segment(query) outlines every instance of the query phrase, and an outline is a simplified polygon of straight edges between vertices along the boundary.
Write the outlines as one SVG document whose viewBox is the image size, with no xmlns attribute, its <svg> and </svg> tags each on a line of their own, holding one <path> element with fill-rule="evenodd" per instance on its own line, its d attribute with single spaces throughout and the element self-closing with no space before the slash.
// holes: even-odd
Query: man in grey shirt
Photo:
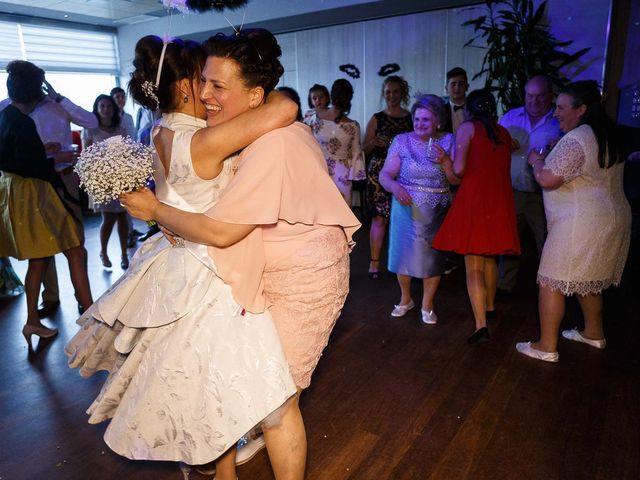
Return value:
<svg viewBox="0 0 640 480">
<path fill-rule="evenodd" d="M 513 140 L 513 149 L 511 159 L 511 175 L 519 233 L 522 238 L 527 226 L 531 229 L 536 245 L 539 259 L 546 235 L 546 221 L 541 190 L 534 178 L 532 170 L 527 161 L 530 150 L 550 149 L 562 136 L 557 119 L 553 117 L 554 109 L 552 84 L 548 78 L 540 75 L 530 78 L 525 87 L 525 106 L 509 110 L 498 122 L 508 130 Z M 509 292 L 513 289 L 516 283 L 519 267 L 519 257 L 503 257 L 501 264 L 501 273 L 498 283 L 498 289 Z"/>
</svg>

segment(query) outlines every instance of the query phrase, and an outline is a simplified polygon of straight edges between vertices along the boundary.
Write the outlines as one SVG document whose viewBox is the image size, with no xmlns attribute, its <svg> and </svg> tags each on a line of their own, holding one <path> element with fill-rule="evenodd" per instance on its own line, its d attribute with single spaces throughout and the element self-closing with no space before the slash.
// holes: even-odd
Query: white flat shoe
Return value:
<svg viewBox="0 0 640 480">
<path fill-rule="evenodd" d="M 581 334 L 576 328 L 571 330 L 564 330 L 561 335 L 566 339 L 577 342 L 584 343 L 598 349 L 604 349 L 606 346 L 606 340 L 604 339 L 596 340 L 587 338 L 581 335 Z"/>
<path fill-rule="evenodd" d="M 426 311 L 428 310 L 421 309 L 422 321 L 423 323 L 428 324 L 436 324 L 437 322 L 438 318 L 434 310 Z"/>
<path fill-rule="evenodd" d="M 558 352 L 544 352 L 536 349 L 531 346 L 531 342 L 521 342 L 516 344 L 516 350 L 526 356 L 536 359 L 548 362 L 555 363 L 559 362 L 559 356 Z"/>
<path fill-rule="evenodd" d="M 241 465 L 248 462 L 264 448 L 265 448 L 265 440 L 263 434 L 260 434 L 254 437 L 250 437 L 244 436 L 238 441 L 236 457 L 236 465 Z"/>
<path fill-rule="evenodd" d="M 400 317 L 405 316 L 407 312 L 415 307 L 413 300 L 412 300 L 407 304 L 403 305 L 401 304 L 395 305 L 393 311 L 391 312 L 391 316 L 396 317 Z"/>
</svg>

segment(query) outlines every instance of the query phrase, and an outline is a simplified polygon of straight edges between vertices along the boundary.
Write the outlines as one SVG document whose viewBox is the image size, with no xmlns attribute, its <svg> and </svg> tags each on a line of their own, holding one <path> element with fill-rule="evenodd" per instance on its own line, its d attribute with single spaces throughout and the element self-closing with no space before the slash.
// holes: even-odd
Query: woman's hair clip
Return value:
<svg viewBox="0 0 640 480">
<path fill-rule="evenodd" d="M 361 78 L 360 77 L 360 72 L 358 68 L 354 65 L 352 64 L 345 64 L 339 66 L 339 70 L 343 72 L 349 76 L 355 79 Z"/>
<path fill-rule="evenodd" d="M 400 71 L 400 66 L 396 63 L 392 63 L 384 65 L 378 70 L 378 75 L 384 77 Z"/>
<path fill-rule="evenodd" d="M 156 102 L 156 106 L 160 105 L 159 104 L 159 100 L 156 93 L 157 89 L 157 87 L 153 82 L 146 80 L 148 81 L 143 82 L 141 87 L 143 91 L 148 98 L 153 100 Z"/>
</svg>

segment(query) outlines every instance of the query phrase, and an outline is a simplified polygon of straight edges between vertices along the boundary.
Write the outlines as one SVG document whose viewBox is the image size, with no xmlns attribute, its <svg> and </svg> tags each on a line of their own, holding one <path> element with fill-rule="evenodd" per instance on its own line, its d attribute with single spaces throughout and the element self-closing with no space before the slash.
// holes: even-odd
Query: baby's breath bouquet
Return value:
<svg viewBox="0 0 640 480">
<path fill-rule="evenodd" d="M 151 149 L 147 146 L 134 141 L 129 137 L 118 135 L 92 145 L 83 150 L 76 165 L 75 170 L 79 177 L 81 186 L 96 204 L 103 204 L 115 199 L 121 194 L 145 186 L 152 177 L 153 170 L 152 166 Z"/>
</svg>

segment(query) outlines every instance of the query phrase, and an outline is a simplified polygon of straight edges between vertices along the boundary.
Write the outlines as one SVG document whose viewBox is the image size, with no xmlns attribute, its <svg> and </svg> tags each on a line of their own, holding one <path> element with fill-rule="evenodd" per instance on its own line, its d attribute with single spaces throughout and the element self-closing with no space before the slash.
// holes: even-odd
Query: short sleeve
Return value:
<svg viewBox="0 0 640 480">
<path fill-rule="evenodd" d="M 276 135 L 267 135 L 262 137 L 241 154 L 238 163 L 234 168 L 236 173 L 221 195 L 216 205 L 206 212 L 206 215 L 216 220 L 227 223 L 254 225 L 267 225 L 277 223 L 280 215 L 280 208 L 282 195 L 284 168 L 284 156 L 282 138 Z"/>
<path fill-rule="evenodd" d="M 557 177 L 562 177 L 565 182 L 570 182 L 579 176 L 582 172 L 586 159 L 585 153 L 581 145 L 576 139 L 569 137 L 563 137 L 550 153 L 546 160 L 544 169 L 549 170 Z"/>
</svg>

